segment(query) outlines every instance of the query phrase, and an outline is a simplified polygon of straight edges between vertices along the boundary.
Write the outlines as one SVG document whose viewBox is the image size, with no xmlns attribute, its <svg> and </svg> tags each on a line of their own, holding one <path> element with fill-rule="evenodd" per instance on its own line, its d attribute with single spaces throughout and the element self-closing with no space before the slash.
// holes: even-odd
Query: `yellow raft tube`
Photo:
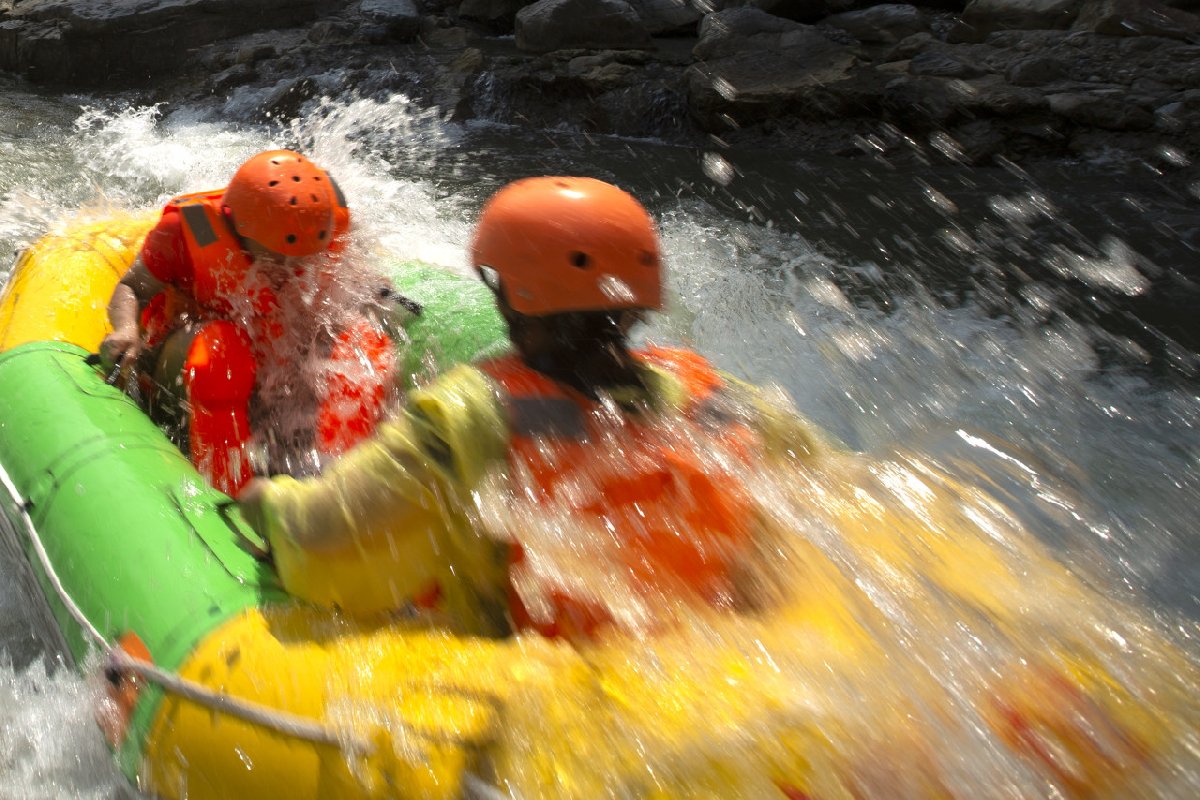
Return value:
<svg viewBox="0 0 1200 800">
<path fill-rule="evenodd" d="M 773 557 L 779 596 L 771 609 L 753 617 L 707 613 L 660 637 L 609 639 L 583 650 L 535 637 L 492 640 L 453 636 L 413 621 L 357 622 L 273 595 L 217 623 L 177 658 L 152 655 L 184 678 L 222 694 L 309 722 L 334 736 L 324 743 L 244 720 L 168 690 L 148 713 L 141 746 L 122 750 L 130 774 L 150 795 L 191 800 L 502 796 L 518 798 L 920 798 L 1168 796 L 1195 759 L 1186 743 L 1197 741 L 1196 665 L 1139 612 L 1109 601 L 1070 574 L 985 493 L 956 483 L 917 455 L 896 454 L 878 459 L 832 450 L 805 464 L 791 464 L 768 520 L 790 531 Z M 21 260 L 0 305 L 0 344 L 7 352 L 33 341 L 69 342 L 93 352 L 107 330 L 104 305 L 153 218 L 121 215 L 73 225 L 40 241 Z"/>
</svg>

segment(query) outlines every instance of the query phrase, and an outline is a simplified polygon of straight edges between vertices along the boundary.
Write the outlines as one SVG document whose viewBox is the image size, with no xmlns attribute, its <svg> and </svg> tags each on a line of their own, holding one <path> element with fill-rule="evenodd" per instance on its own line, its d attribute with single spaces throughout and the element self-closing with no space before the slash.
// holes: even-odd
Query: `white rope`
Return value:
<svg viewBox="0 0 1200 800">
<path fill-rule="evenodd" d="M 131 656 L 121 648 L 113 646 L 91 622 L 65 589 L 51 561 L 29 513 L 26 504 L 4 466 L 0 462 L 0 480 L 12 499 L 48 580 L 72 617 L 99 647 L 106 659 L 107 666 L 137 675 L 162 687 L 164 691 L 179 696 L 208 708 L 302 741 L 333 746 L 354 755 L 368 755 L 374 747 L 365 741 L 339 734 L 336 730 L 311 719 L 214 691 L 210 688 Z M 482 800 L 507 800 L 508 794 L 467 772 L 464 777 L 465 787 L 473 796 Z"/>
<path fill-rule="evenodd" d="M 51 563 L 48 555 L 32 521 L 25 503 L 6 469 L 0 463 L 0 481 L 8 492 L 20 516 L 39 559 L 52 586 L 72 616 L 88 635 L 106 651 L 111 650 L 111 646 L 100 632 L 86 617 L 83 612 L 67 593 Z"/>
<path fill-rule="evenodd" d="M 298 739 L 315 743 L 335 745 L 359 753 L 367 752 L 371 747 L 360 741 L 354 741 L 338 735 L 336 731 L 315 721 L 215 691 L 208 687 L 129 656 L 124 650 L 113 646 L 88 618 L 67 592 L 52 563 L 21 496 L 6 469 L 0 463 L 0 479 L 12 499 L 48 580 L 72 617 L 99 647 L 109 664 L 117 669 L 134 673 L 161 686 L 164 690 L 210 708 Z"/>
</svg>

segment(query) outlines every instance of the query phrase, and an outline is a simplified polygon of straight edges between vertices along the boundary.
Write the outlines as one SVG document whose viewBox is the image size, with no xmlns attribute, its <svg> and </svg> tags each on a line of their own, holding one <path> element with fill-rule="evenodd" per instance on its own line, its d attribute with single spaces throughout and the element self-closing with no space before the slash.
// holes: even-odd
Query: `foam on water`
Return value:
<svg viewBox="0 0 1200 800">
<path fill-rule="evenodd" d="M 0 663 L 0 753 L 0 796 L 12 800 L 117 800 L 134 796 L 119 772 L 94 720 L 98 686 L 60 663 L 48 668 L 45 662 L 38 660 L 20 670 L 9 663 Z"/>
</svg>

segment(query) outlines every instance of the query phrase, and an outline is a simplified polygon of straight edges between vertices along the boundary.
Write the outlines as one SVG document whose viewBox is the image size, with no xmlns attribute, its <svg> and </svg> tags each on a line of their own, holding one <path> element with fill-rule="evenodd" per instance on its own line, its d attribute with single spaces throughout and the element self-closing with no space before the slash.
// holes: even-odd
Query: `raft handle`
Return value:
<svg viewBox="0 0 1200 800">
<path fill-rule="evenodd" d="M 105 361 L 101 355 L 97 353 L 90 353 L 85 357 L 84 362 L 86 366 L 93 367 L 98 367 L 102 373 L 105 365 Z M 104 378 L 105 383 L 111 386 L 116 384 L 120 377 L 120 365 L 116 364 L 113 368 Z"/>
<path fill-rule="evenodd" d="M 238 506 L 235 500 L 229 499 L 215 503 L 215 509 L 227 526 L 234 532 L 237 539 L 238 546 L 250 553 L 259 563 L 273 564 L 273 555 L 268 541 L 258 536 L 256 531 L 253 535 L 247 533 L 248 524 L 242 520 L 234 518 L 232 510 Z"/>
</svg>

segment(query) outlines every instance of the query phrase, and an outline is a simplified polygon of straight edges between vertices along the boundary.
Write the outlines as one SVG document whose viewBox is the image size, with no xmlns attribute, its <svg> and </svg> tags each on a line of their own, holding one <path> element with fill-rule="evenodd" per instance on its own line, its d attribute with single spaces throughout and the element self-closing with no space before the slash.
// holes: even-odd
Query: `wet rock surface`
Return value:
<svg viewBox="0 0 1200 800">
<path fill-rule="evenodd" d="M 324 97 L 382 97 L 400 92 L 450 118 L 664 139 L 709 147 L 730 144 L 849 155 L 933 150 L 972 163 L 1119 154 L 1152 161 L 1164 147 L 1189 162 L 1200 156 L 1200 22 L 1194 0 L 936 0 L 918 5 L 849 0 L 210 0 L 0 0 L 0 68 L 56 88 L 133 91 L 148 102 L 185 103 L 249 121 L 294 117 Z"/>
</svg>

